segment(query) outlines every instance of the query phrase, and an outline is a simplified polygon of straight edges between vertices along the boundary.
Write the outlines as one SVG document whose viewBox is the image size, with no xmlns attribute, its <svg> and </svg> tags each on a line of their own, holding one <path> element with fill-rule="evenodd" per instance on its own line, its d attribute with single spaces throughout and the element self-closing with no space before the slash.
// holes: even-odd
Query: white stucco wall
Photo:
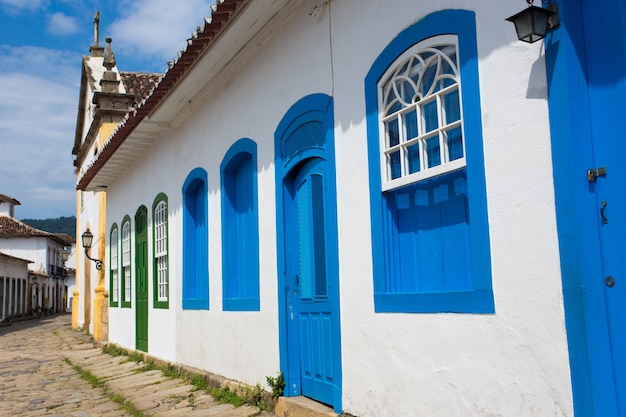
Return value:
<svg viewBox="0 0 626 417">
<path fill-rule="evenodd" d="M 276 22 L 273 36 L 257 48 L 255 55 L 178 128 L 168 131 L 120 181 L 108 187 L 107 229 L 128 215 L 132 217 L 142 203 L 149 211 L 148 242 L 152 242 L 152 202 L 160 191 L 169 198 L 170 310 L 153 309 L 151 277 L 149 300 L 149 353 L 253 384 L 264 383 L 266 375 L 275 375 L 279 368 L 274 143 L 275 127 L 293 103 L 311 93 L 325 93 L 334 97 L 342 342 L 343 410 L 357 416 L 454 416 L 573 415 L 555 219 L 545 75 L 541 44 L 526 45 L 516 41 L 513 26 L 503 19 L 519 10 L 520 5 L 493 0 L 479 3 L 457 0 L 427 3 L 404 0 L 381 2 L 332 1 L 317 17 L 308 15 L 316 1 L 303 1 L 285 21 Z M 428 13 L 444 8 L 464 8 L 476 11 L 483 138 L 491 247 L 492 277 L 496 311 L 495 315 L 449 314 L 374 314 L 366 129 L 365 124 L 364 79 L 374 60 L 396 35 Z M 231 144 L 244 136 L 258 144 L 258 179 L 261 275 L 261 312 L 222 312 L 219 165 Z M 210 311 L 190 311 L 181 309 L 181 187 L 188 173 L 199 166 L 208 172 Z M 110 340 L 132 349 L 135 342 L 134 309 L 111 308 Z M 332 43 L 329 34 L 329 13 L 332 13 Z"/>
<path fill-rule="evenodd" d="M 33 261 L 28 266 L 28 270 L 46 274 L 48 273 L 48 265 L 55 263 L 48 256 L 48 250 L 49 246 L 56 246 L 43 237 L 29 237 L 27 238 L 14 237 L 10 238 L 0 238 L 0 250 L 4 253 L 15 257 Z"/>
<path fill-rule="evenodd" d="M 28 277 L 28 261 L 7 255 L 4 254 L 7 252 L 2 251 L 5 253 L 0 253 L 0 277 L 6 277 L 26 280 Z"/>
</svg>

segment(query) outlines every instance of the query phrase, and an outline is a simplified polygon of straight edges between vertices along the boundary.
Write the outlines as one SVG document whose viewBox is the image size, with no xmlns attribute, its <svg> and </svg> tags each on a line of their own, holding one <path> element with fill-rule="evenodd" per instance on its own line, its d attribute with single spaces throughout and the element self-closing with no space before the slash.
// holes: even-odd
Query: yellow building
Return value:
<svg viewBox="0 0 626 417">
<path fill-rule="evenodd" d="M 78 181 L 80 180 L 92 163 L 101 152 L 107 152 L 107 140 L 123 121 L 128 112 L 151 91 L 161 78 L 160 74 L 154 74 L 130 72 L 122 73 L 117 69 L 110 38 L 106 38 L 106 47 L 100 46 L 100 12 L 96 12 L 94 23 L 94 38 L 89 55 L 83 57 L 80 90 L 75 139 L 72 151 Z M 74 293 L 72 309 L 72 326 L 90 331 L 96 340 L 108 340 L 108 292 L 105 286 L 105 270 L 103 263 L 106 257 L 106 187 L 100 187 L 97 191 L 89 192 L 77 190 L 76 220 L 77 246 L 82 246 L 82 235 L 88 231 L 93 235 L 93 241 L 90 249 L 78 250 L 76 262 L 76 289 Z"/>
</svg>

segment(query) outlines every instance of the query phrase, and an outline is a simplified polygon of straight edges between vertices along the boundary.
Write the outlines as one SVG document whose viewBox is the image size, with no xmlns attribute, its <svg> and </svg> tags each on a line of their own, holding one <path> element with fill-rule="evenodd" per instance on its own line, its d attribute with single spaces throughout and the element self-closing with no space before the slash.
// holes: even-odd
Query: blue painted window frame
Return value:
<svg viewBox="0 0 626 417">
<path fill-rule="evenodd" d="M 120 242 L 119 229 L 116 223 L 113 223 L 110 230 L 109 249 L 109 276 L 110 280 L 109 285 L 109 291 L 110 307 L 118 307 L 120 300 L 120 267 L 119 269 L 120 259 L 119 255 L 120 251 Z M 117 282 L 117 290 L 116 292 L 113 283 L 116 278 Z M 114 277 L 113 272 L 115 269 L 117 272 L 117 277 Z M 114 248 L 116 253 L 114 258 Z M 116 237 L 114 240 L 114 232 Z"/>
<path fill-rule="evenodd" d="M 209 309 L 208 238 L 208 183 L 206 170 L 199 167 L 192 170 L 188 175 L 182 187 L 183 202 L 183 275 L 182 308 L 194 310 Z"/>
<path fill-rule="evenodd" d="M 491 278 L 491 264 L 482 136 L 476 29 L 476 21 L 474 12 L 463 10 L 444 10 L 430 14 L 403 31 L 387 46 L 374 62 L 365 79 L 365 87 L 370 195 L 371 199 L 371 215 L 375 311 L 381 313 L 385 312 L 422 313 L 468 313 L 489 314 L 495 312 Z M 462 83 L 462 103 L 466 149 L 466 165 L 468 205 L 469 222 L 468 241 L 469 255 L 468 266 L 472 289 L 459 291 L 407 292 L 395 292 L 389 289 L 388 283 L 394 280 L 393 269 L 386 259 L 385 252 L 394 246 L 387 221 L 388 211 L 381 185 L 379 116 L 378 101 L 378 82 L 389 67 L 403 52 L 424 39 L 442 34 L 454 34 L 458 36 L 458 57 Z"/>
<path fill-rule="evenodd" d="M 259 311 L 260 307 L 258 205 L 257 168 L 257 144 L 249 138 L 243 138 L 234 143 L 225 155 L 220 167 L 221 179 L 222 253 L 222 277 L 223 311 Z"/>
</svg>

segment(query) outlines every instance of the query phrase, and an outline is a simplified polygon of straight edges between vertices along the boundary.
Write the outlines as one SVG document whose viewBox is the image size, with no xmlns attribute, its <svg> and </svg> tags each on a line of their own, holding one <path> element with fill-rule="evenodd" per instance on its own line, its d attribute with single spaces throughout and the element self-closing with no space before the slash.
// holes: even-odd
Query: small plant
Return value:
<svg viewBox="0 0 626 417">
<path fill-rule="evenodd" d="M 144 372 L 154 370 L 161 370 L 161 368 L 156 365 L 152 360 L 148 360 L 142 367 L 137 370 L 137 372 Z"/>
<path fill-rule="evenodd" d="M 102 348 L 102 352 L 110 355 L 115 357 L 120 356 L 127 356 L 128 352 L 124 349 L 116 345 L 112 344 L 107 344 Z"/>
<path fill-rule="evenodd" d="M 136 352 L 133 352 L 128 355 L 129 361 L 133 361 L 137 363 L 142 362 L 144 359 L 144 355 L 141 353 L 134 351 Z"/>
<path fill-rule="evenodd" d="M 169 362 L 166 366 L 161 369 L 164 376 L 171 378 L 178 378 L 180 375 L 177 369 L 170 363 Z"/>
<path fill-rule="evenodd" d="M 233 391 L 231 391 L 227 386 L 222 388 L 214 388 L 210 391 L 210 395 L 216 400 L 221 403 L 228 403 L 238 407 L 244 404 L 244 400 L 240 397 Z"/>
<path fill-rule="evenodd" d="M 193 374 L 189 379 L 189 383 L 195 387 L 194 390 L 195 391 L 203 390 L 207 389 L 208 384 L 206 380 L 202 375 L 198 374 Z"/>
<path fill-rule="evenodd" d="M 285 382 L 282 371 L 279 371 L 276 377 L 267 376 L 266 379 L 268 385 L 272 390 L 272 397 L 276 398 L 284 395 Z"/>
</svg>

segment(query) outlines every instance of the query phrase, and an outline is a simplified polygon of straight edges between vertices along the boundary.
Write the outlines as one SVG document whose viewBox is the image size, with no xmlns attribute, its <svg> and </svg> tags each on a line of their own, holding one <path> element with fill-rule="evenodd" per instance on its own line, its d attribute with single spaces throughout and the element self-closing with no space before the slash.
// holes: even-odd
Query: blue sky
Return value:
<svg viewBox="0 0 626 417">
<path fill-rule="evenodd" d="M 16 208 L 16 218 L 48 218 L 75 215 L 75 177 L 71 152 L 74 139 L 78 102 L 81 56 L 88 54 L 93 41 L 93 22 L 95 11 L 100 10 L 100 43 L 104 46 L 104 38 L 111 37 L 118 68 L 123 71 L 165 72 L 169 61 L 184 47 L 186 40 L 210 13 L 210 6 L 215 0 L 182 0 L 174 2 L 170 0 L 0 0 L 0 192 L 21 201 L 21 205 Z"/>
</svg>

